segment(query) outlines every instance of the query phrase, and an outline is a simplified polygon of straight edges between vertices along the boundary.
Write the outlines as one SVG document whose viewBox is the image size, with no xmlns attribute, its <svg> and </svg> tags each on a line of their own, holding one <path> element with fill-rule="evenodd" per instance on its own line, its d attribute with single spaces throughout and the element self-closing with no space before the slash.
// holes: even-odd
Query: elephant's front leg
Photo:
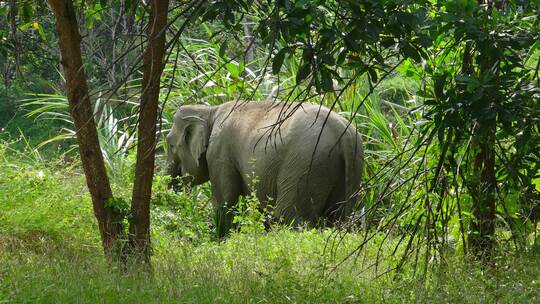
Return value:
<svg viewBox="0 0 540 304">
<path fill-rule="evenodd" d="M 229 204 L 215 202 L 214 198 L 215 221 L 216 225 L 216 233 L 218 238 L 220 239 L 226 236 L 229 232 L 232 227 L 232 223 L 234 215 L 234 212 L 230 209 Z"/>
<path fill-rule="evenodd" d="M 242 180 L 239 174 L 234 174 L 233 171 L 226 171 L 216 176 L 212 176 L 211 180 L 213 187 L 213 201 L 215 213 L 216 227 L 218 238 L 222 238 L 227 235 L 231 228 L 234 215 L 232 208 L 237 204 L 239 197 L 242 193 Z"/>
</svg>

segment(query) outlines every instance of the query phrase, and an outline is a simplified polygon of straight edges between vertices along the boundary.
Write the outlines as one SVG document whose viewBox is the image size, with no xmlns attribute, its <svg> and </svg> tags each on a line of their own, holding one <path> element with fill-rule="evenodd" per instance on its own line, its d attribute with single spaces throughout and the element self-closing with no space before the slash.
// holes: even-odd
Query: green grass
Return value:
<svg viewBox="0 0 540 304">
<path fill-rule="evenodd" d="M 395 303 L 412 302 L 435 303 L 532 303 L 540 301 L 540 265 L 536 255 L 500 255 L 492 267 L 483 267 L 460 256 L 448 256 L 446 266 L 435 266 L 425 279 L 408 266 L 399 278 L 391 274 L 383 274 L 383 269 L 395 265 L 396 259 L 389 258 L 382 260 L 377 273 L 371 265 L 375 260 L 380 238 L 376 238 L 363 252 L 332 271 L 332 267 L 350 252 L 362 239 L 362 233 L 349 233 L 340 245 L 332 249 L 333 231 L 276 229 L 268 233 L 234 233 L 224 242 L 211 241 L 212 225 L 209 219 L 208 188 L 197 189 L 189 194 L 166 194 L 158 178 L 154 198 L 152 235 L 154 248 L 152 274 L 134 269 L 123 271 L 106 264 L 101 251 L 97 228 L 83 178 L 77 168 L 65 163 L 46 164 L 34 158 L 8 152 L 2 143 L 0 154 L 0 303 L 291 303 Z M 383 253 L 389 256 L 394 240 L 383 245 Z M 181 200 L 175 206 L 173 199 Z"/>
</svg>

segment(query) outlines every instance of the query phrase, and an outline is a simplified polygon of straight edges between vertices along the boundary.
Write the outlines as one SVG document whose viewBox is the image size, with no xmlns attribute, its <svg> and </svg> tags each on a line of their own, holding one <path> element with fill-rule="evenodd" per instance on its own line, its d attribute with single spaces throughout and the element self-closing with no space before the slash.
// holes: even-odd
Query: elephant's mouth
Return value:
<svg viewBox="0 0 540 304">
<path fill-rule="evenodd" d="M 170 163 L 168 166 L 167 174 L 171 176 L 171 180 L 168 184 L 168 188 L 175 191 L 178 191 L 181 183 L 181 176 L 182 176 L 180 163 Z"/>
<path fill-rule="evenodd" d="M 194 185 L 195 179 L 193 176 L 189 175 L 184 175 L 182 172 L 180 163 L 176 163 L 171 163 L 168 168 L 168 172 L 167 173 L 171 176 L 171 180 L 168 184 L 168 189 L 178 192 L 183 186 L 188 185 Z"/>
<path fill-rule="evenodd" d="M 178 191 L 182 187 L 187 186 L 191 187 L 194 186 L 199 185 L 209 180 L 209 175 L 207 163 L 206 159 L 206 155 L 204 152 L 199 159 L 199 166 L 194 169 L 190 171 L 184 167 L 184 170 L 188 172 L 182 172 L 181 162 L 177 159 L 168 162 L 167 170 L 167 174 L 171 176 L 171 180 L 168 184 L 168 188 L 172 190 Z"/>
</svg>

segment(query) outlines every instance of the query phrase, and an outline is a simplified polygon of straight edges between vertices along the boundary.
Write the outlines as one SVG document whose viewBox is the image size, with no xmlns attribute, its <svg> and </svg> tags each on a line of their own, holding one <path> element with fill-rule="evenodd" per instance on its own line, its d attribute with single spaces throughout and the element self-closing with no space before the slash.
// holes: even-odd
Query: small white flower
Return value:
<svg viewBox="0 0 540 304">
<path fill-rule="evenodd" d="M 44 177 L 44 173 L 41 169 L 37 174 L 37 177 L 41 179 Z"/>
</svg>

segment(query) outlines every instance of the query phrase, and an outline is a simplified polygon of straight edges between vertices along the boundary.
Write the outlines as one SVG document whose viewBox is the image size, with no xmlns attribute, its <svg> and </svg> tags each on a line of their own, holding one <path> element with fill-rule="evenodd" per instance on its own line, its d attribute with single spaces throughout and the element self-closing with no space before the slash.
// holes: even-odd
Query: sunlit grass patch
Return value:
<svg viewBox="0 0 540 304">
<path fill-rule="evenodd" d="M 532 303 L 539 299 L 538 288 L 538 265 L 533 257 L 503 257 L 498 267 L 486 269 L 475 263 L 467 263 L 460 259 L 451 259 L 451 264 L 431 273 L 424 279 L 413 279 L 408 269 L 401 278 L 396 279 L 391 275 L 376 277 L 370 272 L 360 271 L 360 265 L 351 262 L 332 272 L 324 270 L 324 264 L 331 261 L 330 256 L 321 254 L 328 234 L 308 231 L 300 232 L 283 229 L 255 238 L 245 234 L 233 234 L 226 242 L 212 242 L 196 245 L 186 241 L 171 242 L 166 250 L 157 251 L 153 257 L 153 272 L 148 273 L 135 268 L 125 272 L 118 268 L 108 266 L 101 257 L 100 248 L 75 253 L 63 250 L 51 250 L 40 252 L 23 251 L 19 254 L 8 252 L 1 255 L 0 278 L 3 282 L 0 293 L 7 302 L 25 302 L 48 303 L 54 302 L 175 303 L 391 303 L 419 302 L 424 303 Z M 353 244 L 357 236 L 351 234 L 350 240 Z M 345 249 L 339 255 L 347 253 Z"/>
</svg>

